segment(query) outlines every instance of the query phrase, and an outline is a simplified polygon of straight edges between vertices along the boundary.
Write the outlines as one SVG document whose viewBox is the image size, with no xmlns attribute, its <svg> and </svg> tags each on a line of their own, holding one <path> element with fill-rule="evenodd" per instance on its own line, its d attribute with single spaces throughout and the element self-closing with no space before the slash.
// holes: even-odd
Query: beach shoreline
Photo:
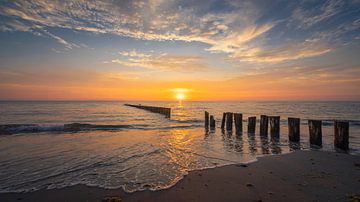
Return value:
<svg viewBox="0 0 360 202">
<path fill-rule="evenodd" d="M 120 189 L 106 189 L 81 185 L 77 185 L 60 189 L 41 190 L 25 193 L 4 193 L 0 194 L 0 201 L 112 201 L 223 201 L 360 201 L 360 195 L 360 156 L 334 152 L 314 151 L 297 151 L 287 154 L 258 157 L 258 161 L 247 164 L 238 164 L 189 172 L 185 177 L 173 186 L 167 189 L 156 191 L 142 191 L 131 193 L 127 193 Z"/>
</svg>

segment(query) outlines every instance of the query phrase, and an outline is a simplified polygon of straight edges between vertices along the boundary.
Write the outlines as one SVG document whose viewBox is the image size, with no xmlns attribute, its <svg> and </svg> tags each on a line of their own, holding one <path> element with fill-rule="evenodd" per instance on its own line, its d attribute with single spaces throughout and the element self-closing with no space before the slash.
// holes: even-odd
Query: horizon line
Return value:
<svg viewBox="0 0 360 202">
<path fill-rule="evenodd" d="M 125 99 L 124 100 L 118 99 L 0 99 L 0 102 L 32 102 L 77 102 L 75 101 L 82 102 L 107 102 L 105 101 L 112 102 L 127 102 L 125 101 L 133 102 L 137 101 L 138 102 L 179 102 L 178 100 L 139 100 L 133 99 L 135 100 Z M 325 100 L 321 99 L 317 100 L 300 100 L 290 99 L 272 100 L 268 99 L 270 100 L 182 100 L 181 102 L 360 102 L 360 100 L 341 100 L 331 99 Z"/>
</svg>

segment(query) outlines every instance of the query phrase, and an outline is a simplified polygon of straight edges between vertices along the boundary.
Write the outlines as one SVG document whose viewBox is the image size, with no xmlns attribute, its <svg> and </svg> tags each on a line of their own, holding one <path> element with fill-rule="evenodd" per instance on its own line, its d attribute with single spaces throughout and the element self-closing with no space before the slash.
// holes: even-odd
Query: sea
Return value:
<svg viewBox="0 0 360 202">
<path fill-rule="evenodd" d="M 0 101 L 0 192 L 28 192 L 44 189 L 62 188 L 79 184 L 110 189 L 121 188 L 128 192 L 143 190 L 156 190 L 170 188 L 191 171 L 219 167 L 226 165 L 253 162 L 262 156 L 284 154 L 299 150 L 315 150 L 335 152 L 345 152 L 334 149 L 334 120 L 346 120 L 350 122 L 350 146 L 349 155 L 360 155 L 360 102 L 202 102 L 193 102 L 187 101 L 175 102 L 123 101 Z M 259 136 L 259 116 L 263 115 L 280 115 L 280 139 Z M 243 135 L 222 131 L 220 127 L 223 112 L 243 113 Z M 309 131 L 307 122 L 310 118 L 323 120 L 323 146 L 319 147 L 309 144 Z M 301 118 L 300 135 L 300 143 L 288 142 L 287 117 Z M 167 118 L 162 115 L 136 108 L 125 106 L 126 103 L 166 107 L 172 107 L 171 117 Z M 215 116 L 216 130 L 206 130 L 204 126 L 204 110 Z M 256 134 L 247 134 L 247 120 L 249 116 L 257 116 Z"/>
</svg>

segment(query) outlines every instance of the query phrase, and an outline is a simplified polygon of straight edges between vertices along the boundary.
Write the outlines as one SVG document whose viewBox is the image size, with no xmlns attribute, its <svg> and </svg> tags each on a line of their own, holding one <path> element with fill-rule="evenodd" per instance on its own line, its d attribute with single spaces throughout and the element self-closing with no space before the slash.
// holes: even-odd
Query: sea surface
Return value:
<svg viewBox="0 0 360 202">
<path fill-rule="evenodd" d="M 127 193 L 145 189 L 156 190 L 172 186 L 186 175 L 189 171 L 217 167 L 230 164 L 254 162 L 259 156 L 284 154 L 297 150 L 316 150 L 335 151 L 333 144 L 333 120 L 350 120 L 350 155 L 360 155 L 360 102 L 167 102 L 75 101 L 1 101 L 0 106 L 0 192 L 23 192 L 64 187 L 79 184 L 109 188 L 123 188 Z M 258 121 L 255 135 L 247 135 L 247 116 L 257 116 L 258 120 L 261 114 L 281 116 L 280 139 L 260 138 Z M 243 135 L 225 132 L 220 129 L 222 112 L 243 113 Z M 323 119 L 323 147 L 310 146 L 307 119 Z M 293 143 L 288 141 L 287 117 L 301 117 L 301 143 Z M 162 115 L 123 105 L 126 103 L 168 107 L 172 108 L 171 119 L 166 118 Z M 217 128 L 211 132 L 204 129 L 204 110 L 215 116 Z"/>
</svg>

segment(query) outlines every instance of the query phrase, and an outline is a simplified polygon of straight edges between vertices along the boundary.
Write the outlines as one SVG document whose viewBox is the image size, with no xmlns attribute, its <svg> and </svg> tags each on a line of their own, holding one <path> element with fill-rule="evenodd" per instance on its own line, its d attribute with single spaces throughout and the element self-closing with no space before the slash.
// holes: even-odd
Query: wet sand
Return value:
<svg viewBox="0 0 360 202">
<path fill-rule="evenodd" d="M 62 189 L 46 190 L 41 190 L 29 193 L 14 193 L 0 194 L 0 201 L 360 201 L 360 156 L 355 156 L 341 153 L 314 151 L 297 151 L 291 154 L 268 156 L 259 158 L 259 161 L 245 165 L 233 165 L 199 171 L 193 171 L 174 186 L 166 190 L 156 191 L 145 191 L 128 194 L 120 189 L 110 190 L 79 185 Z"/>
</svg>

